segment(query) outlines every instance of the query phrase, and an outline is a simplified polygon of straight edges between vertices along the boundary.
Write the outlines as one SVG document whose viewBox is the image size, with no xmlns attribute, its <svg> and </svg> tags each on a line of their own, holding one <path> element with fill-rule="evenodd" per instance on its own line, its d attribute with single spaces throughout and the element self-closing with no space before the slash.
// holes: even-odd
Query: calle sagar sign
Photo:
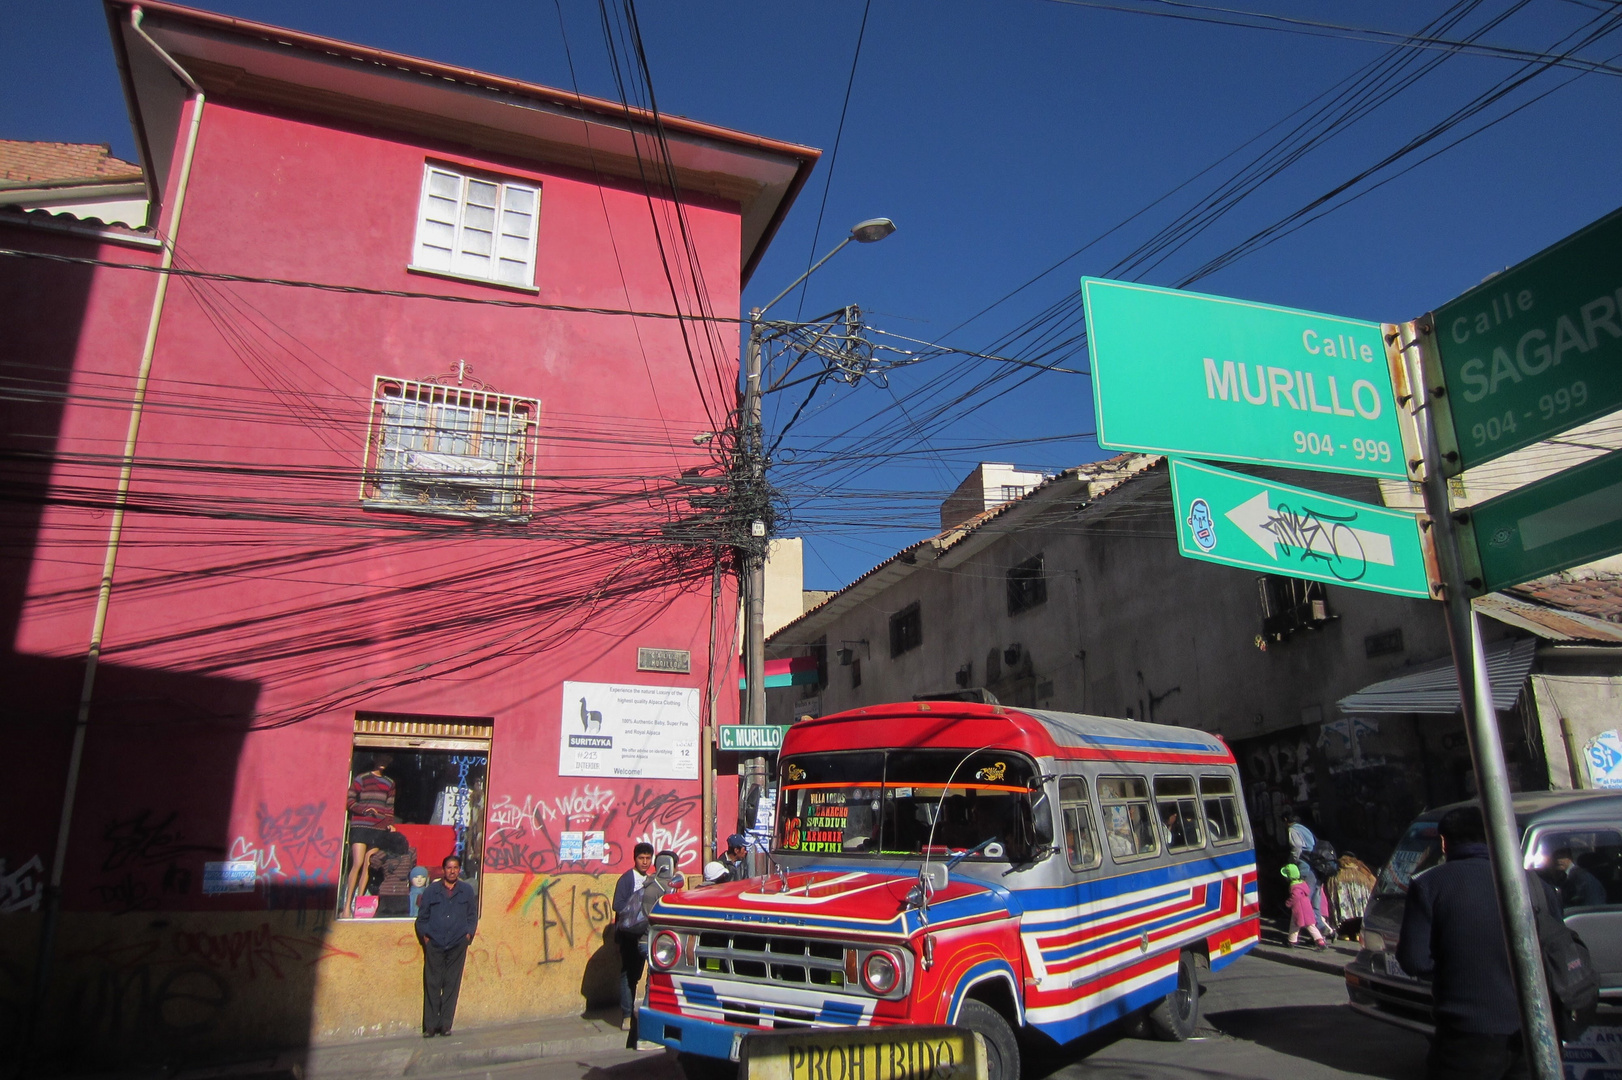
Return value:
<svg viewBox="0 0 1622 1080">
<path fill-rule="evenodd" d="M 1604 415 L 1622 405 L 1622 210 L 1618 210 L 1442 306 L 1434 315 L 1436 341 L 1458 458 L 1451 471 L 1472 467 Z"/>
</svg>

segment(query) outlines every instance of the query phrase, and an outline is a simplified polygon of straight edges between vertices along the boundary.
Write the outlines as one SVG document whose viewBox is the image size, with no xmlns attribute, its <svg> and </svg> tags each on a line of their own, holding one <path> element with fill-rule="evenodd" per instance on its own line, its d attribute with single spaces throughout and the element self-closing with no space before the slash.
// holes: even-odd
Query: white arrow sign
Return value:
<svg viewBox="0 0 1622 1080">
<path fill-rule="evenodd" d="M 1227 512 L 1225 516 L 1236 525 L 1274 560 L 1278 559 L 1278 545 L 1290 549 L 1310 551 L 1326 559 L 1346 558 L 1353 553 L 1347 549 L 1360 546 L 1360 555 L 1366 562 L 1387 566 L 1395 565 L 1390 535 L 1355 528 L 1333 514 L 1281 506 L 1275 509 L 1269 503 L 1269 491 L 1262 491 Z"/>
</svg>

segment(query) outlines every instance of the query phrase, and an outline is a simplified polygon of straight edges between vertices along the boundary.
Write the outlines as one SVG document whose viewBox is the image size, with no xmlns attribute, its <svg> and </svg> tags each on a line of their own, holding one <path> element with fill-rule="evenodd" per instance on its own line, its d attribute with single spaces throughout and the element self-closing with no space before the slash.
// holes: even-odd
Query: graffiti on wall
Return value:
<svg viewBox="0 0 1622 1080">
<path fill-rule="evenodd" d="M 1367 736 L 1379 734 L 1379 722 L 1376 718 L 1363 716 L 1350 716 L 1322 724 L 1316 747 L 1337 758 L 1330 766 L 1331 775 L 1386 764 L 1384 755 L 1364 755 L 1363 741 Z"/>
<path fill-rule="evenodd" d="M 316 935 L 281 933 L 265 922 L 256 927 L 221 933 L 201 931 L 177 931 L 172 937 L 172 948 L 177 957 L 202 963 L 211 970 L 239 974 L 247 981 L 253 981 L 263 974 L 283 981 L 298 967 L 311 967 L 324 960 L 335 957 L 359 959 L 359 954 L 335 947 Z"/>
<path fill-rule="evenodd" d="M 35 911 L 39 909 L 44 890 L 43 866 L 40 856 L 37 853 L 14 869 L 8 869 L 5 858 L 0 858 L 0 915 L 23 911 Z"/>
<path fill-rule="evenodd" d="M 604 865 L 620 864 L 635 843 L 648 842 L 657 850 L 676 851 L 680 866 L 695 869 L 701 860 L 700 839 L 695 827 L 700 796 L 636 783 L 627 797 L 596 783 L 586 783 L 564 794 L 548 797 L 499 795 L 489 809 L 484 864 L 486 871 L 538 874 L 566 871 L 590 872 Z M 563 832 L 595 832 L 605 833 L 605 857 L 601 862 L 561 857 L 561 841 Z"/>
<path fill-rule="evenodd" d="M 219 855 L 220 847 L 190 841 L 178 823 L 179 811 L 164 813 L 147 808 L 110 819 L 103 828 L 100 879 L 90 886 L 99 904 L 117 915 L 157 909 L 165 897 L 185 896 L 193 890 L 193 868 L 204 858 Z"/>
<path fill-rule="evenodd" d="M 181 825 L 180 812 L 145 809 L 110 819 L 103 830 L 99 877 L 89 886 L 99 907 L 117 914 L 158 910 L 168 899 L 196 895 L 203 861 L 221 859 L 251 862 L 269 909 L 321 910 L 331 906 L 330 891 L 335 887 L 342 836 L 327 837 L 323 821 L 328 804 L 317 802 L 274 808 L 262 802 L 256 807 L 252 824 L 225 847 L 191 841 Z"/>
<path fill-rule="evenodd" d="M 604 933 L 612 924 L 612 878 L 571 874 L 564 877 L 541 876 L 520 886 L 507 908 L 530 920 L 540 930 L 540 965 L 564 963 L 575 952 L 591 953 L 605 941 Z"/>
</svg>

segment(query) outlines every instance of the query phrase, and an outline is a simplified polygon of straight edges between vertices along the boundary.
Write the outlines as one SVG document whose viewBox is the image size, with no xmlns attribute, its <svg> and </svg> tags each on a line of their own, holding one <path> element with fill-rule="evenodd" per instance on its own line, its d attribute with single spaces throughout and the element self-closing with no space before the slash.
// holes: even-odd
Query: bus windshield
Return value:
<svg viewBox="0 0 1622 1080">
<path fill-rule="evenodd" d="M 894 749 L 798 755 L 783 759 L 780 768 L 781 799 L 776 850 L 786 854 L 823 854 L 898 857 L 928 856 L 949 857 L 992 841 L 1002 846 L 970 858 L 1005 862 L 1026 860 L 1032 851 L 1032 800 L 1040 785 L 1034 763 L 1021 755 L 995 750 Z"/>
</svg>

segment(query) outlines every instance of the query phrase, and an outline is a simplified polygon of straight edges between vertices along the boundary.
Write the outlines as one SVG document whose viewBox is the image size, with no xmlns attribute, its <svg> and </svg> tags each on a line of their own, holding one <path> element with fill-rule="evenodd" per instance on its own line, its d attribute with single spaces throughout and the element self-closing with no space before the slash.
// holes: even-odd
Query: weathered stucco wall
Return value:
<svg viewBox="0 0 1622 1080">
<path fill-rule="evenodd" d="M 223 913 L 68 913 L 64 919 L 47 1042 L 70 1063 L 88 1065 L 216 1054 L 225 1055 L 420 1031 L 422 954 L 410 920 L 332 920 L 325 912 L 263 911 Z M 457 1027 L 474 1027 L 573 1011 L 617 1000 L 618 952 L 603 937 L 616 875 L 570 873 L 551 875 L 496 874 L 486 877 L 479 932 L 468 955 L 456 1020 Z M 21 991 L 14 978 L 31 967 L 38 923 L 32 915 L 12 915 L 0 922 L 0 959 L 6 974 L 4 1013 L 9 1026 L 20 1020 Z"/>
</svg>

